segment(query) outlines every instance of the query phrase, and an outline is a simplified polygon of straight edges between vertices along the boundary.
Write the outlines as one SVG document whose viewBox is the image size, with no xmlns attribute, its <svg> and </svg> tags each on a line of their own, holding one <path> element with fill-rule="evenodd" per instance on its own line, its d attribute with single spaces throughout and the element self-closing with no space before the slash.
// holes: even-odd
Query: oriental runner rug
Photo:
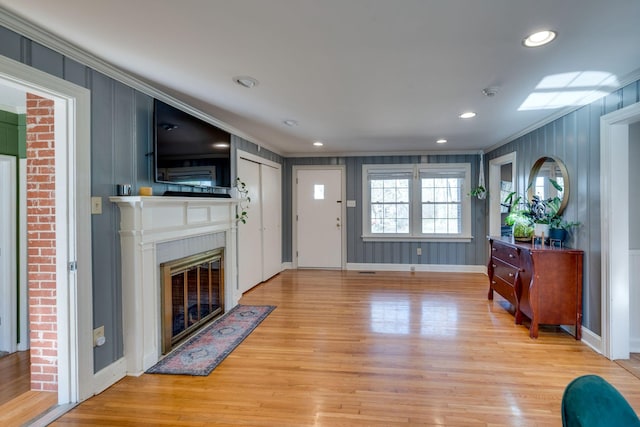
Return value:
<svg viewBox="0 0 640 427">
<path fill-rule="evenodd" d="M 258 325 L 277 307 L 271 306 L 238 305 L 205 327 L 199 332 L 170 353 L 147 371 L 147 373 L 203 376 L 208 376 Z"/>
</svg>

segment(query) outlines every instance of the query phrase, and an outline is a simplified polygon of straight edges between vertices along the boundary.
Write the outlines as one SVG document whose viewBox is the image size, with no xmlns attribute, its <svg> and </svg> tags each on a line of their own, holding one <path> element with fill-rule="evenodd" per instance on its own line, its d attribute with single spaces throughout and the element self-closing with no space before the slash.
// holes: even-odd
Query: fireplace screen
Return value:
<svg viewBox="0 0 640 427">
<path fill-rule="evenodd" d="M 191 335 L 205 323 L 224 312 L 224 293 L 223 249 L 217 249 L 188 257 L 160 264 L 162 283 L 162 305 L 163 309 L 162 330 L 162 354 L 169 352 L 175 344 Z"/>
</svg>

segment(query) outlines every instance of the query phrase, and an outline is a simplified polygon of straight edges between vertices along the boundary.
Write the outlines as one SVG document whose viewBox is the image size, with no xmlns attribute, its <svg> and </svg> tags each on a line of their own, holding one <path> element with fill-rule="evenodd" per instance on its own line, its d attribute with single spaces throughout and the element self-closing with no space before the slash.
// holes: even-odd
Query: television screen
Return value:
<svg viewBox="0 0 640 427">
<path fill-rule="evenodd" d="M 231 137 L 229 133 L 190 114 L 169 105 L 156 99 L 154 105 L 155 137 L 155 178 L 156 182 L 202 187 L 231 187 L 230 148 Z"/>
</svg>

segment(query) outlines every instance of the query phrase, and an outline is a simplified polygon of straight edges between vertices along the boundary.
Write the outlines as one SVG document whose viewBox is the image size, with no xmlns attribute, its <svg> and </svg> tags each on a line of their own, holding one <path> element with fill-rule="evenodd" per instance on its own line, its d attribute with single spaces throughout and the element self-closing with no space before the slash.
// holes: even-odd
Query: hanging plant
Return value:
<svg viewBox="0 0 640 427">
<path fill-rule="evenodd" d="M 246 224 L 248 213 L 249 204 L 251 201 L 250 197 L 248 196 L 249 190 L 248 190 L 245 182 L 244 182 L 238 177 L 236 180 L 236 186 L 239 195 L 240 201 L 237 207 L 236 214 L 236 221 Z"/>
</svg>

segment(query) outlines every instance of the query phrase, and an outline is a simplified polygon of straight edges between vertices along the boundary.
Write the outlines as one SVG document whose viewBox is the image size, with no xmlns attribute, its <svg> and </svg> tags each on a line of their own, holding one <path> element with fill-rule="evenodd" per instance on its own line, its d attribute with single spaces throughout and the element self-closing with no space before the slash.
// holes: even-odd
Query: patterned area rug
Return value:
<svg viewBox="0 0 640 427">
<path fill-rule="evenodd" d="M 170 353 L 146 372 L 148 373 L 204 376 L 208 375 L 277 307 L 273 306 L 260 306 L 238 305 L 209 325 L 182 345 Z"/>
</svg>

